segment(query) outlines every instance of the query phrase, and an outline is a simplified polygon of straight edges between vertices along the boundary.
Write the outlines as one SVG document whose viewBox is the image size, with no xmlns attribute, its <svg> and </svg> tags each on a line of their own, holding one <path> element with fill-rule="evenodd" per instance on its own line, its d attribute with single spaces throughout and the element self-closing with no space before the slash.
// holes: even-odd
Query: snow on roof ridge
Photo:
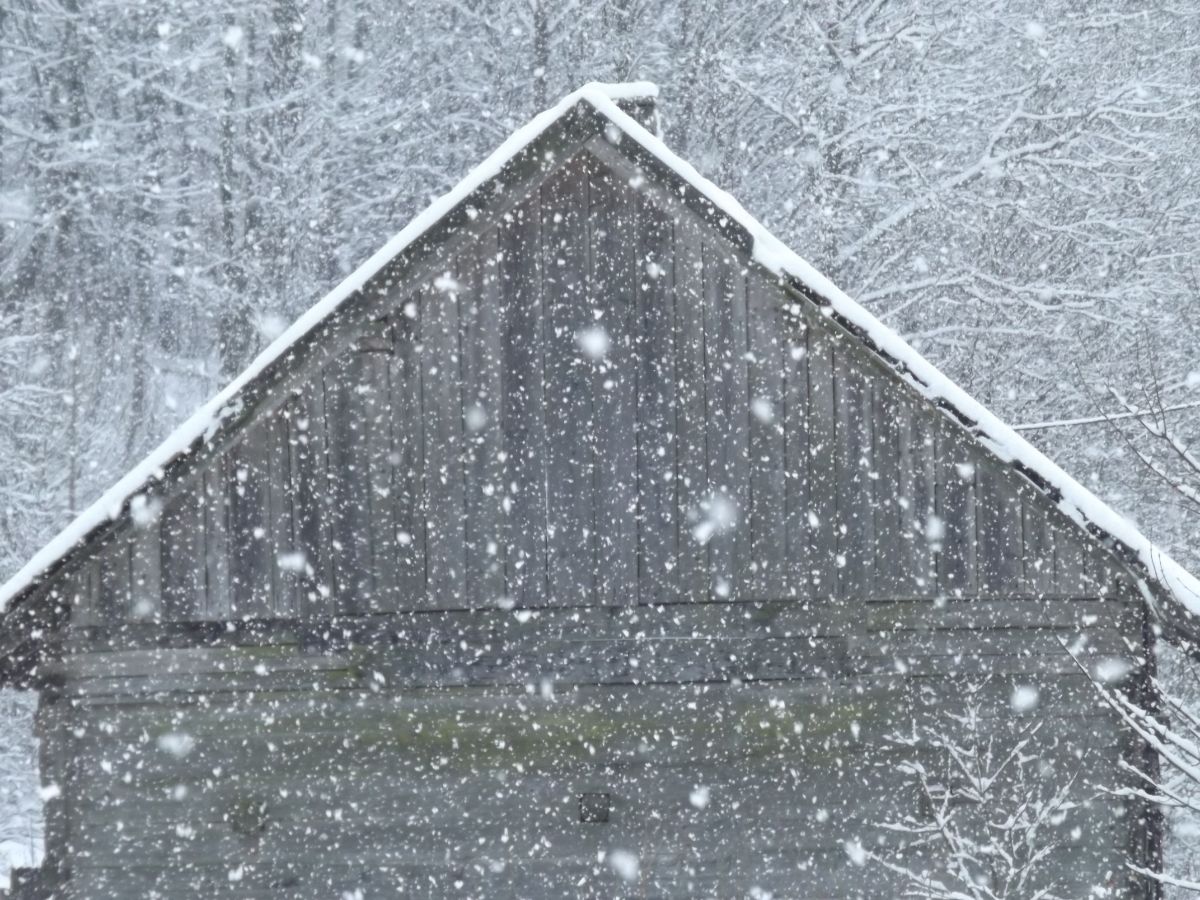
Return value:
<svg viewBox="0 0 1200 900">
<path fill-rule="evenodd" d="M 616 102 L 623 101 L 649 99 L 657 99 L 659 95 L 659 88 L 655 83 L 647 81 L 635 81 L 614 83 L 596 82 L 589 82 L 582 86 L 575 94 L 582 95 L 586 93 L 598 93 Z"/>
<path fill-rule="evenodd" d="M 187 451 L 197 439 L 210 437 L 225 418 L 236 413 L 238 393 L 363 286 L 389 262 L 474 191 L 500 172 L 501 168 L 579 102 L 585 101 L 706 198 L 751 235 L 754 260 L 774 273 L 796 279 L 829 302 L 834 312 L 864 333 L 880 349 L 902 365 L 910 382 L 928 398 L 945 401 L 975 423 L 979 438 L 1003 460 L 1020 462 L 1060 492 L 1059 508 L 1083 526 L 1092 523 L 1134 551 L 1150 575 L 1189 611 L 1200 616 L 1200 582 L 1146 538 L 1133 524 L 1113 510 L 955 384 L 900 337 L 769 232 L 728 193 L 718 188 L 619 107 L 621 101 L 657 98 L 658 87 L 648 82 L 608 84 L 590 81 L 516 131 L 446 194 L 442 195 L 277 338 L 246 369 L 29 560 L 25 566 L 0 587 L 0 612 L 97 528 L 119 517 L 125 505 L 153 480 L 161 479 L 166 465 Z"/>
</svg>

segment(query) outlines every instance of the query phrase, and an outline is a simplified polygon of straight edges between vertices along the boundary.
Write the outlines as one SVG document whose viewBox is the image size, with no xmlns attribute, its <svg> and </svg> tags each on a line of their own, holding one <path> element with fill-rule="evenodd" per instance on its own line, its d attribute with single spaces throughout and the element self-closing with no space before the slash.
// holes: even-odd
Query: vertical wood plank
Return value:
<svg viewBox="0 0 1200 900">
<path fill-rule="evenodd" d="M 269 441 L 268 446 L 270 478 L 268 484 L 268 508 L 274 588 L 272 613 L 275 617 L 288 618 L 295 616 L 299 608 L 299 597 L 303 568 L 297 571 L 297 543 L 291 495 L 292 485 L 290 431 L 291 410 L 286 404 L 269 419 Z"/>
<path fill-rule="evenodd" d="M 420 296 L 414 295 L 407 298 L 392 317 L 394 351 L 390 361 L 389 382 L 391 389 L 392 428 L 391 433 L 391 488 L 395 535 L 395 553 L 396 607 L 404 609 L 425 608 L 430 602 L 426 579 L 426 561 L 427 547 L 425 517 L 424 421 L 422 415 L 423 380 L 422 375 L 423 348 L 420 342 Z"/>
<path fill-rule="evenodd" d="M 567 167 L 541 188 L 542 206 L 543 289 L 546 315 L 544 363 L 545 377 L 546 464 L 548 517 L 547 530 L 548 579 L 551 602 L 557 605 L 586 605 L 595 601 L 595 461 L 596 427 L 592 398 L 592 361 L 580 346 L 594 325 L 587 302 L 589 259 L 587 216 L 587 178 L 581 163 Z"/>
<path fill-rule="evenodd" d="M 786 558 L 784 580 L 789 596 L 806 597 L 812 595 L 810 564 L 812 537 L 815 532 L 809 521 L 812 500 L 809 465 L 810 458 L 809 376 L 808 323 L 801 309 L 797 307 L 789 311 L 785 318 L 786 338 L 783 363 L 784 381 L 783 426 L 784 430 Z"/>
<path fill-rule="evenodd" d="M 786 596 L 788 515 L 786 481 L 787 455 L 785 428 L 786 408 L 784 374 L 787 366 L 780 291 L 756 273 L 747 278 L 747 307 L 749 338 L 748 368 L 750 489 L 747 522 L 750 538 L 750 559 L 747 592 L 750 597 L 772 599 Z"/>
<path fill-rule="evenodd" d="M 675 502 L 676 450 L 675 311 L 675 286 L 674 227 L 671 219 L 640 195 L 637 214 L 640 224 L 642 271 L 635 273 L 638 289 L 637 321 L 642 325 L 634 335 L 638 368 L 637 429 L 638 536 L 639 558 L 639 600 L 643 603 L 660 603 L 677 598 L 679 518 Z"/>
<path fill-rule="evenodd" d="M 899 513 L 901 548 L 897 564 L 899 573 L 899 590 L 904 594 L 919 597 L 935 596 L 938 590 L 938 557 L 944 544 L 944 529 L 937 510 L 937 471 L 934 440 L 935 430 L 929 409 L 905 397 L 897 407 L 899 466 Z"/>
<path fill-rule="evenodd" d="M 1072 565 L 1077 565 L 1080 573 L 1078 578 L 1080 595 L 1103 598 L 1112 596 L 1116 586 L 1116 576 L 1111 555 L 1107 551 L 1095 538 L 1072 522 L 1057 510 L 1066 530 L 1071 532 L 1078 546 L 1078 558 L 1070 560 Z"/>
<path fill-rule="evenodd" d="M 543 263 L 540 195 L 536 194 L 509 214 L 500 231 L 500 284 L 503 309 L 503 365 L 506 379 L 502 401 L 502 426 L 507 442 L 504 506 L 507 511 L 504 546 L 507 591 L 513 602 L 523 606 L 539 606 L 547 603 L 547 510 L 545 394 L 543 360 L 546 305 L 542 295 Z"/>
<path fill-rule="evenodd" d="M 701 600 L 708 598 L 710 585 L 707 546 L 698 539 L 703 504 L 709 492 L 707 469 L 707 388 L 705 367 L 704 264 L 702 236 L 698 226 L 687 219 L 677 219 L 675 225 L 675 360 L 677 443 L 676 499 L 679 557 L 678 589 L 681 599 Z"/>
<path fill-rule="evenodd" d="M 1092 582 L 1092 596 L 1105 598 L 1119 595 L 1119 576 L 1116 562 L 1108 552 L 1100 544 L 1092 544 L 1090 548 L 1089 564 L 1088 569 Z"/>
<path fill-rule="evenodd" d="M 939 560 L 940 593 L 950 596 L 971 596 L 977 587 L 976 549 L 977 543 L 975 487 L 976 453 L 949 423 L 938 422 L 936 441 L 938 464 L 938 514 L 944 535 Z"/>
<path fill-rule="evenodd" d="M 92 626 L 100 623 L 98 606 L 99 586 L 98 563 L 94 556 L 81 561 L 72 570 L 65 583 L 64 595 L 68 599 L 71 608 L 70 621 L 72 625 L 83 626 Z"/>
<path fill-rule="evenodd" d="M 97 553 L 99 586 L 97 598 L 97 613 L 100 621 L 112 623 L 129 620 L 131 608 L 131 593 L 130 542 L 127 535 L 121 534 L 107 540 Z"/>
<path fill-rule="evenodd" d="M 1031 489 L 1025 488 L 1020 491 L 1023 516 L 1023 554 L 1025 561 L 1025 582 L 1031 594 L 1041 597 L 1054 593 L 1055 580 L 1054 531 L 1046 509 L 1048 501 L 1034 493 Z"/>
<path fill-rule="evenodd" d="M 189 621 L 203 618 L 206 605 L 206 576 L 204 493 L 203 474 L 185 480 L 165 505 L 161 517 L 160 548 L 162 591 L 162 615 L 166 621 Z"/>
<path fill-rule="evenodd" d="M 872 414 L 872 460 L 870 471 L 875 540 L 872 548 L 868 548 L 874 559 L 874 582 L 872 595 L 882 598 L 911 597 L 911 580 L 904 577 L 903 561 L 908 555 L 907 543 L 912 537 L 905 537 L 905 511 L 901 503 L 902 480 L 900 470 L 900 404 L 895 386 L 872 368 L 867 371 L 873 397 Z"/>
<path fill-rule="evenodd" d="M 162 614 L 162 596 L 161 555 L 163 518 L 160 502 L 157 498 L 147 498 L 152 510 L 150 521 L 140 522 L 136 521 L 130 535 L 131 547 L 131 615 L 134 620 L 145 620 L 159 618 Z M 154 508 L 158 509 L 157 516 L 153 512 Z"/>
<path fill-rule="evenodd" d="M 636 302 L 634 265 L 640 242 L 634 194 L 610 173 L 599 169 L 589 172 L 589 270 L 587 302 L 594 328 L 602 328 L 609 347 L 603 358 L 590 360 L 594 423 L 594 523 L 596 602 L 602 605 L 624 605 L 638 602 L 636 527 L 637 499 L 636 439 L 635 426 L 638 369 L 633 344 Z"/>
<path fill-rule="evenodd" d="M 206 591 L 204 611 L 204 618 L 210 620 L 221 620 L 230 618 L 232 612 L 230 578 L 229 531 L 227 513 L 225 459 L 224 456 L 204 471 L 203 480 Z"/>
<path fill-rule="evenodd" d="M 735 599 L 742 593 L 749 571 L 749 529 L 745 526 L 749 513 L 749 411 L 747 359 L 748 341 L 745 280 L 739 262 L 725 241 L 705 240 L 704 261 L 705 369 L 706 376 L 708 469 L 711 494 L 707 499 L 707 525 L 710 532 L 708 543 L 712 594 L 721 599 Z"/>
<path fill-rule="evenodd" d="M 370 566 L 370 593 L 361 608 L 372 614 L 395 610 L 399 604 L 397 576 L 398 546 L 393 489 L 393 438 L 394 416 L 390 378 L 393 337 L 390 323 L 381 319 L 362 337 L 359 352 L 360 379 L 355 389 L 356 418 L 363 424 L 361 437 L 365 459 L 362 476 L 367 484 L 367 538 Z"/>
<path fill-rule="evenodd" d="M 1021 506 L 1014 483 L 988 458 L 977 466 L 976 477 L 978 527 L 977 531 L 979 582 L 978 589 L 981 594 L 993 596 L 1020 591 L 1024 577 L 1022 558 L 1023 547 Z"/>
<path fill-rule="evenodd" d="M 810 432 L 808 462 L 810 501 L 806 520 L 810 530 L 810 576 L 813 595 L 830 597 L 837 593 L 837 478 L 835 446 L 836 418 L 834 383 L 834 344 L 829 332 L 830 326 L 820 313 L 812 313 L 808 325 L 809 419 Z"/>
<path fill-rule="evenodd" d="M 436 608 L 459 608 L 466 602 L 465 507 L 463 472 L 463 413 L 462 409 L 458 273 L 449 272 L 421 291 L 421 322 L 423 350 L 422 383 L 422 416 L 425 434 L 424 447 L 426 506 L 427 576 L 431 604 Z"/>
<path fill-rule="evenodd" d="M 271 592 L 269 605 L 263 612 L 264 616 L 287 618 L 294 616 L 299 588 L 298 580 L 291 569 L 296 545 L 290 493 L 292 489 L 292 452 L 289 445 L 289 411 L 285 403 L 282 408 L 271 414 L 263 422 L 266 478 L 264 484 L 266 503 L 266 539 L 271 575 Z"/>
<path fill-rule="evenodd" d="M 1086 553 L 1077 527 L 1063 516 L 1056 513 L 1053 520 L 1053 538 L 1055 553 L 1055 569 L 1056 595 L 1068 597 L 1089 596 L 1093 588 L 1092 582 L 1088 575 Z"/>
<path fill-rule="evenodd" d="M 396 608 L 396 531 L 392 479 L 392 419 L 390 375 L 392 339 L 389 323 L 378 321 L 371 325 L 345 356 L 328 367 L 325 374 L 325 404 L 331 523 L 331 542 L 337 611 L 348 614 L 380 612 Z"/>
<path fill-rule="evenodd" d="M 272 546 L 269 504 L 270 458 L 269 451 L 269 419 L 252 424 L 243 433 L 239 442 L 227 452 L 225 464 L 229 535 L 229 574 L 231 589 L 231 616 L 235 618 L 264 618 L 273 608 L 273 577 L 276 566 Z"/>
<path fill-rule="evenodd" d="M 467 589 L 471 602 L 494 606 L 506 593 L 504 542 L 504 435 L 501 427 L 504 374 L 502 370 L 503 338 L 501 279 L 498 258 L 500 247 L 497 231 L 492 228 L 481 237 L 474 258 L 460 265 L 464 278 L 470 277 L 470 292 L 460 296 L 463 366 L 464 433 L 465 437 L 466 569 Z"/>
<path fill-rule="evenodd" d="M 363 392 L 372 390 L 366 379 L 367 361 L 357 349 L 351 349 L 327 367 L 324 373 L 328 486 L 331 502 L 329 507 L 334 583 L 333 609 L 338 614 L 358 614 L 367 610 L 372 600 L 373 584 L 371 577 L 369 456 L 367 407 Z"/>
<path fill-rule="evenodd" d="M 873 587 L 873 549 L 875 541 L 871 486 L 872 422 L 871 388 L 862 367 L 863 362 L 848 338 L 840 337 L 836 343 L 834 356 L 835 392 L 837 415 L 835 434 L 835 449 L 837 492 L 837 546 L 838 596 L 858 598 L 869 596 Z"/>
<path fill-rule="evenodd" d="M 304 558 L 297 557 L 295 577 L 298 583 L 298 614 L 315 617 L 330 614 L 333 585 L 332 541 L 330 523 L 331 497 L 328 483 L 324 378 L 320 375 L 304 386 L 290 402 L 288 425 L 291 483 L 290 493 L 294 526 L 294 551 Z"/>
</svg>

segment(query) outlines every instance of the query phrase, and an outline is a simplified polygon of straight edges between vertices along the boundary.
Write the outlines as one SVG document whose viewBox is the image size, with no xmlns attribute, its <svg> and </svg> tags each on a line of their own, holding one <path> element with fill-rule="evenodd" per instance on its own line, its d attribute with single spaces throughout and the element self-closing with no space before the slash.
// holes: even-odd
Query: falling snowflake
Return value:
<svg viewBox="0 0 1200 900">
<path fill-rule="evenodd" d="M 731 530 L 737 524 L 738 510 L 736 503 L 724 492 L 713 492 L 700 506 L 698 520 L 692 530 L 693 537 L 701 546 L 706 545 L 717 534 Z"/>
<path fill-rule="evenodd" d="M 597 325 L 580 331 L 576 336 L 577 343 L 582 351 L 589 359 L 599 362 L 606 358 L 610 349 L 611 341 L 609 335 L 605 329 Z"/>
<path fill-rule="evenodd" d="M 1127 660 L 1116 657 L 1109 657 L 1099 661 L 1094 668 L 1096 678 L 1100 681 L 1106 683 L 1120 682 L 1133 668 Z"/>
<path fill-rule="evenodd" d="M 179 758 L 185 757 L 191 753 L 195 745 L 195 740 L 191 735 L 175 732 L 162 734 L 157 740 L 157 744 L 160 749 L 172 756 Z"/>
<path fill-rule="evenodd" d="M 468 431 L 473 432 L 477 432 L 483 429 L 487 424 L 489 420 L 489 416 L 487 411 L 480 403 L 475 403 L 466 408 L 464 415 L 464 422 Z"/>
<path fill-rule="evenodd" d="M 866 851 L 858 839 L 844 841 L 844 847 L 845 851 L 851 862 L 856 866 L 864 866 L 867 858 Z"/>
<path fill-rule="evenodd" d="M 1040 699 L 1040 693 L 1037 687 L 1030 685 L 1016 685 L 1010 698 L 1010 705 L 1014 712 L 1021 713 L 1031 711 L 1038 706 Z"/>
<path fill-rule="evenodd" d="M 241 45 L 244 39 L 245 33 L 241 27 L 236 25 L 232 25 L 225 30 L 222 36 L 222 41 L 226 47 L 235 50 Z"/>
<path fill-rule="evenodd" d="M 277 557 L 277 565 L 281 571 L 293 573 L 304 573 L 307 569 L 307 558 L 304 551 L 280 552 Z"/>
<path fill-rule="evenodd" d="M 145 494 L 137 494 L 130 500 L 130 514 L 135 527 L 144 529 L 152 526 L 159 518 L 162 508 L 162 502 L 159 498 L 149 496 Z"/>
<path fill-rule="evenodd" d="M 635 853 L 621 849 L 613 849 L 606 855 L 610 866 L 616 874 L 626 882 L 632 882 L 638 879 L 640 871 L 640 859 Z"/>
<path fill-rule="evenodd" d="M 775 420 L 775 410 L 773 404 L 768 398 L 762 397 L 755 397 L 751 403 L 751 410 L 756 419 L 761 422 L 769 424 Z"/>
</svg>

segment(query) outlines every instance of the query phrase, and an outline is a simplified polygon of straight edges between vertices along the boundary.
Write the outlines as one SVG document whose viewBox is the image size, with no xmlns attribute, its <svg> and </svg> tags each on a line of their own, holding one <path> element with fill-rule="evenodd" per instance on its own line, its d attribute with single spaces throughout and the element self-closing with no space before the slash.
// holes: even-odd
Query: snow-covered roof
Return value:
<svg viewBox="0 0 1200 900">
<path fill-rule="evenodd" d="M 237 416 L 241 392 L 271 365 L 362 288 L 392 260 L 432 228 L 577 105 L 584 102 L 710 202 L 750 237 L 754 261 L 828 304 L 833 314 L 872 344 L 923 395 L 970 424 L 979 441 L 1006 462 L 1019 466 L 1055 498 L 1061 510 L 1084 528 L 1121 543 L 1144 570 L 1143 594 L 1152 601 L 1151 587 L 1157 587 L 1191 613 L 1200 615 L 1200 581 L 1160 550 L 1130 522 L 1089 491 L 950 380 L 896 334 L 765 229 L 732 196 L 715 186 L 618 105 L 622 102 L 655 99 L 658 87 L 645 82 L 613 85 L 590 83 L 575 91 L 516 131 L 454 188 L 434 202 L 267 347 L 250 366 L 178 428 L 148 456 L 72 522 L 0 588 L 0 612 L 32 586 L 100 528 L 120 518 L 128 506 L 163 477 L 166 467 L 204 444 L 228 417 Z"/>
</svg>

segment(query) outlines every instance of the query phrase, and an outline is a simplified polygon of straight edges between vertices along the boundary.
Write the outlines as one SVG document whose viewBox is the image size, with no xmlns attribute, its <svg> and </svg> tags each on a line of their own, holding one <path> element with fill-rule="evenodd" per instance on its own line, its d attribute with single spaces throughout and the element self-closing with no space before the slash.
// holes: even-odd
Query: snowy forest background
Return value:
<svg viewBox="0 0 1200 900">
<path fill-rule="evenodd" d="M 248 3 L 140 0 L 0 0 L 0 578 L 7 576 L 281 330 L 528 118 L 586 80 L 655 80 L 668 143 L 944 370 L 1187 565 L 1199 565 L 1200 472 L 1183 449 L 1200 428 L 1199 247 L 1200 6 L 1185 2 L 782 0 L 258 0 Z M 16 861 L 37 841 L 37 802 L 27 702 L 0 697 L 0 838 Z M 1175 873 L 1200 876 L 1200 837 L 1180 821 L 1169 851 Z M 1176 667 L 1200 706 L 1195 678 Z"/>
</svg>

